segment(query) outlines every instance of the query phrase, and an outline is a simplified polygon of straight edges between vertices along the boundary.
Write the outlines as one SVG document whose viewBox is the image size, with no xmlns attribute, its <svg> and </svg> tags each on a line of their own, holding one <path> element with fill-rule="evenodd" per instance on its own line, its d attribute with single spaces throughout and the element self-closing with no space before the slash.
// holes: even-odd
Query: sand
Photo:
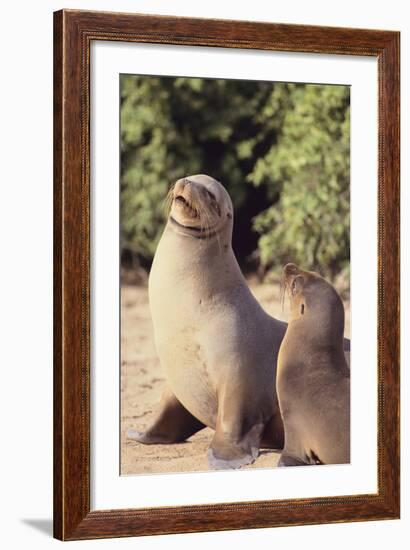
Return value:
<svg viewBox="0 0 410 550">
<path fill-rule="evenodd" d="M 199 432 L 183 443 L 168 445 L 144 445 L 126 439 L 125 432 L 129 428 L 145 429 L 152 419 L 161 396 L 165 383 L 155 348 L 153 337 L 153 331 L 148 302 L 148 294 L 146 286 L 123 285 L 121 289 L 122 310 L 121 315 L 121 475 L 178 472 L 207 471 L 206 453 L 213 435 L 213 430 L 208 428 Z M 252 292 L 268 313 L 278 318 L 286 320 L 288 312 L 285 304 L 283 311 L 280 302 L 279 284 L 261 284 L 254 281 L 249 281 Z M 271 468 L 277 465 L 279 454 L 269 450 L 263 450 L 255 462 L 246 468 Z M 350 309 L 349 302 L 345 302 L 346 318 L 346 326 L 345 335 L 350 336 Z"/>
</svg>

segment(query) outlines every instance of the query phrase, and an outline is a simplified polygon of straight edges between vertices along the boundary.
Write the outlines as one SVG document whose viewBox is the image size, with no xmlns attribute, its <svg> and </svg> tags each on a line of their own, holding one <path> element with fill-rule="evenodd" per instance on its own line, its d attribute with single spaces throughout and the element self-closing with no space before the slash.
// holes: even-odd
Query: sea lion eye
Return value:
<svg viewBox="0 0 410 550">
<path fill-rule="evenodd" d="M 207 191 L 206 189 L 208 195 L 211 200 L 211 205 L 215 210 L 218 216 L 221 217 L 221 211 L 218 203 L 215 196 L 212 192 L 207 189 Z"/>
<path fill-rule="evenodd" d="M 297 287 L 296 283 L 296 279 L 294 280 L 293 281 L 291 285 L 291 289 L 292 295 L 295 295 L 296 293 Z"/>
<path fill-rule="evenodd" d="M 215 201 L 216 199 L 215 195 L 211 192 L 208 189 L 207 192 L 211 200 Z"/>
<path fill-rule="evenodd" d="M 301 307 L 301 315 L 305 314 L 304 313 L 304 305 L 302 302 Z"/>
</svg>

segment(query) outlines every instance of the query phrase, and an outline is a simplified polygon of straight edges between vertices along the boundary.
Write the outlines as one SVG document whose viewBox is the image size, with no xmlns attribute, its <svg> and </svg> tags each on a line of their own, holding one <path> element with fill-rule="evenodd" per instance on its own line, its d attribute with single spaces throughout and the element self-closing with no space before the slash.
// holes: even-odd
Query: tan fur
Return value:
<svg viewBox="0 0 410 550">
<path fill-rule="evenodd" d="M 275 388 L 276 363 L 279 346 L 286 328 L 285 324 L 270 317 L 260 306 L 251 293 L 241 272 L 231 246 L 233 219 L 233 207 L 229 195 L 220 183 L 206 175 L 195 175 L 178 181 L 171 190 L 169 198 L 169 219 L 157 249 L 149 278 L 149 295 L 157 350 L 168 382 L 168 387 L 155 422 L 145 433 L 134 432 L 129 436 L 144 443 L 168 443 L 184 439 L 206 425 L 216 430 L 208 455 L 210 466 L 214 468 L 237 468 L 254 460 L 257 456 L 261 445 L 280 449 L 283 444 L 283 427 L 279 412 Z"/>
<path fill-rule="evenodd" d="M 291 318 L 279 352 L 277 374 L 277 389 L 280 407 L 285 429 L 285 445 L 279 465 L 335 464 L 350 463 L 350 371 L 345 359 L 343 347 L 344 313 L 342 301 L 332 286 L 316 273 L 301 270 L 293 264 L 288 264 L 284 269 L 285 286 L 290 299 L 291 309 Z"/>
</svg>

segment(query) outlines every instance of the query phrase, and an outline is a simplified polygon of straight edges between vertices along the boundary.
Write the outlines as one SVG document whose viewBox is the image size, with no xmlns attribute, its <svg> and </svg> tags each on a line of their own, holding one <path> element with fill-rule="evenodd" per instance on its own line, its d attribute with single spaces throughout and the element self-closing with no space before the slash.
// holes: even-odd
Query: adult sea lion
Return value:
<svg viewBox="0 0 410 550">
<path fill-rule="evenodd" d="M 350 371 L 345 359 L 344 348 L 344 310 L 342 301 L 334 288 L 324 279 L 316 273 L 301 270 L 295 264 L 287 264 L 284 268 L 284 281 L 290 300 L 291 318 L 279 352 L 276 384 L 285 433 L 285 445 L 278 466 L 322 464 L 341 464 L 350 462 Z"/>
<path fill-rule="evenodd" d="M 180 442 L 207 425 L 215 430 L 208 454 L 208 461 L 212 468 L 237 468 L 254 461 L 261 446 L 279 449 L 283 448 L 283 424 L 280 416 L 275 386 L 277 355 L 287 325 L 269 316 L 261 307 L 250 291 L 242 274 L 232 249 L 233 207 L 228 193 L 220 183 L 207 175 L 195 175 L 178 180 L 169 195 L 171 204 L 168 222 L 157 248 L 149 278 L 149 297 L 157 351 L 167 379 L 167 387 L 162 397 L 157 417 L 144 433 L 129 429 L 128 437 L 147 444 Z"/>
</svg>

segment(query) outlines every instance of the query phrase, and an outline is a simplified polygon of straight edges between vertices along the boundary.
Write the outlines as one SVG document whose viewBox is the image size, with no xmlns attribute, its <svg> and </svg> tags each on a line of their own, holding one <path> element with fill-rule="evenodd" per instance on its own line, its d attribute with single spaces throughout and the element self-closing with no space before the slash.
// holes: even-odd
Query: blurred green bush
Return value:
<svg viewBox="0 0 410 550">
<path fill-rule="evenodd" d="M 149 269 L 165 220 L 164 199 L 171 184 L 180 177 L 196 173 L 206 173 L 222 182 L 230 193 L 235 207 L 234 248 L 242 267 L 265 273 L 278 271 L 285 261 L 293 261 L 307 268 L 315 269 L 332 278 L 342 272 L 348 272 L 350 249 L 349 189 L 350 153 L 350 91 L 348 86 L 319 85 L 121 75 L 121 243 L 124 258 L 130 255 L 144 267 Z"/>
</svg>

